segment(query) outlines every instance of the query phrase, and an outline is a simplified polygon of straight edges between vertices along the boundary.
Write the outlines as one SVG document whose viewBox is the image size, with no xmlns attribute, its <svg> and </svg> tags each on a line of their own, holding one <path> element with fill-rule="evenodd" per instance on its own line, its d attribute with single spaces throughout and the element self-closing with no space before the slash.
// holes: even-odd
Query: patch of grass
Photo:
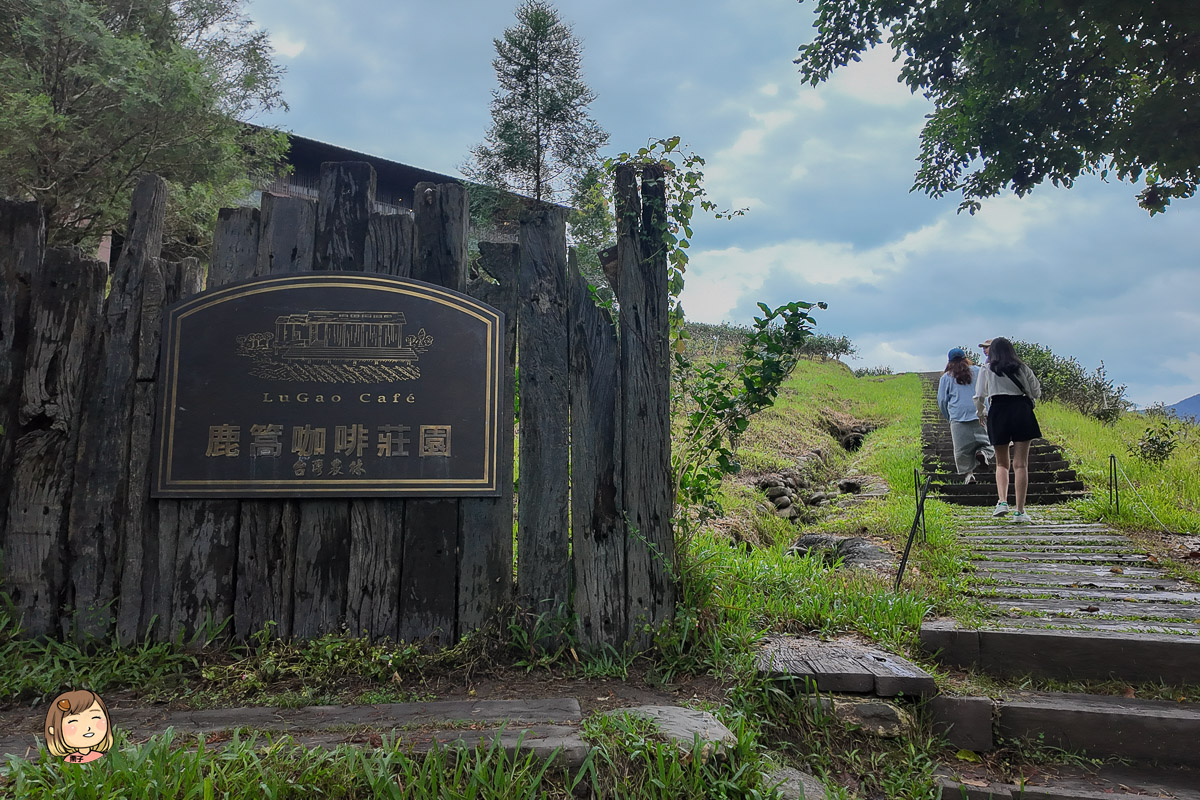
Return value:
<svg viewBox="0 0 1200 800">
<path fill-rule="evenodd" d="M 1092 495 L 1075 506 L 1088 519 L 1101 520 L 1126 528 L 1160 531 L 1156 517 L 1170 532 L 1200 534 L 1200 429 L 1193 427 L 1192 432 L 1161 465 L 1128 456 L 1127 447 L 1138 440 L 1152 420 L 1140 414 L 1125 414 L 1115 424 L 1108 426 L 1058 403 L 1048 402 L 1038 406 L 1038 418 L 1047 437 L 1061 445 Z M 1108 505 L 1109 454 L 1116 455 L 1124 476 L 1119 476 L 1121 493 L 1120 514 Z"/>
<path fill-rule="evenodd" d="M 945 748 L 944 742 L 932 732 L 932 725 L 923 713 L 912 707 L 914 726 L 900 739 L 883 739 L 865 733 L 845 724 L 812 700 L 817 695 L 801 693 L 795 697 L 776 693 L 765 711 L 764 734 L 790 764 L 815 775 L 827 784 L 829 797 L 838 799 L 887 797 L 891 800 L 926 800 L 934 796 L 933 772 Z"/>
<path fill-rule="evenodd" d="M 44 751 L 33 761 L 10 760 L 8 774 L 0 777 L 0 795 L 32 800 L 68 797 L 84 800 L 120 797 L 173 800 L 188 798 L 239 797 L 284 798 L 304 797 L 443 798 L 571 798 L 573 789 L 586 779 L 590 766 L 575 774 L 553 769 L 532 755 L 510 755 L 496 743 L 472 748 L 440 748 L 427 753 L 408 753 L 387 737 L 382 746 L 365 749 L 344 745 L 332 750 L 302 748 L 288 736 L 237 735 L 217 748 L 200 740 L 195 750 L 168 734 L 133 748 L 118 730 L 114 747 L 105 757 L 82 768 L 67 767 Z"/>
<path fill-rule="evenodd" d="M 196 657 L 184 651 L 180 643 L 157 643 L 148 641 L 127 647 L 109 643 L 82 648 L 74 643 L 46 639 L 36 640 L 22 636 L 8 605 L 4 603 L 0 612 L 0 705 L 26 699 L 43 702 L 69 687 L 86 686 L 98 692 L 132 688 L 147 688 L 168 691 L 184 684 L 186 676 L 198 669 Z"/>
<path fill-rule="evenodd" d="M 744 715 L 726 715 L 725 721 L 738 740 L 718 753 L 697 740 L 689 751 L 659 735 L 653 722 L 625 715 L 596 715 L 584 721 L 584 736 L 595 748 L 595 790 L 598 797 L 631 798 L 650 800 L 681 800 L 693 798 L 771 798 L 777 796 L 763 775 L 765 766 L 755 742 L 754 728 Z"/>
</svg>

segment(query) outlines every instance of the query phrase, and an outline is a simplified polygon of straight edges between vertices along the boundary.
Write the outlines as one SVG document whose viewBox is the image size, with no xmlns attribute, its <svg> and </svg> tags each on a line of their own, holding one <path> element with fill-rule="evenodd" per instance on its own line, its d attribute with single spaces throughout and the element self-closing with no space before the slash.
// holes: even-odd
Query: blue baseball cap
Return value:
<svg viewBox="0 0 1200 800">
<path fill-rule="evenodd" d="M 948 360 L 952 361 L 956 359 L 967 357 L 965 352 L 962 348 L 956 347 L 949 350 L 948 355 Z"/>
</svg>

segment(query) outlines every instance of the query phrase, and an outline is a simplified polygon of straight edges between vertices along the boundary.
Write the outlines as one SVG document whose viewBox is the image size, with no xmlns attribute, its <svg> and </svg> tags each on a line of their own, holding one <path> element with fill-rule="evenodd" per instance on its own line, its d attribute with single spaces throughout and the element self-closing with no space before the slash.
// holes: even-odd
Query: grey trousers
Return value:
<svg viewBox="0 0 1200 800">
<path fill-rule="evenodd" d="M 983 452 L 985 458 L 990 461 L 994 460 L 994 449 L 989 440 L 986 429 L 976 420 L 965 422 L 950 421 L 950 423 L 956 469 L 961 474 L 971 473 L 979 466 L 976 457 L 976 452 Z"/>
</svg>

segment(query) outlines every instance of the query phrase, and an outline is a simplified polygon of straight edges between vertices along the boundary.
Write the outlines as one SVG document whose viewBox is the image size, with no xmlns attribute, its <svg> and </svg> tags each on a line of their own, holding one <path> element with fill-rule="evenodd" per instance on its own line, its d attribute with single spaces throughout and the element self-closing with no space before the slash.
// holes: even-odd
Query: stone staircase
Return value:
<svg viewBox="0 0 1200 800">
<path fill-rule="evenodd" d="M 941 373 L 921 373 L 924 402 L 922 423 L 923 470 L 932 475 L 931 492 L 947 503 L 974 506 L 989 506 L 997 503 L 994 469 L 981 469 L 976 472 L 976 482 L 965 486 L 955 468 L 949 423 L 940 417 L 936 405 L 936 392 Z M 1038 439 L 1031 444 L 1029 483 L 1027 503 L 1033 505 L 1047 505 L 1066 502 L 1085 494 L 1085 487 L 1058 446 L 1043 439 Z M 1013 502 L 1013 485 L 1010 479 L 1009 502 Z"/>
<path fill-rule="evenodd" d="M 1193 688 L 1200 682 L 1200 588 L 1174 577 L 1127 535 L 1105 525 L 1080 521 L 1066 508 L 1052 506 L 1084 491 L 1076 476 L 1052 445 L 1035 442 L 1030 485 L 1031 525 L 1014 526 L 1010 518 L 993 518 L 983 507 L 958 510 L 960 539 L 971 551 L 966 592 L 981 603 L 985 617 L 978 627 L 966 627 L 951 620 L 932 620 L 921 627 L 921 647 L 943 665 L 1016 680 L 1089 681 L 1130 686 L 1123 696 L 1058 692 L 1008 691 L 1001 697 L 941 697 L 935 713 L 954 744 L 974 751 L 991 749 L 996 739 L 1024 740 L 1126 765 L 1082 772 L 1050 771 L 1025 786 L 989 783 L 963 765 L 944 771 L 939 779 L 942 799 L 995 800 L 1020 797 L 1041 800 L 1154 797 L 1200 800 L 1200 704 L 1136 697 L 1138 684 Z M 935 403 L 936 375 L 926 375 L 925 468 L 952 462 L 947 424 L 938 425 Z M 994 481 L 980 482 L 987 494 L 968 492 L 943 465 L 938 490 L 944 502 L 986 507 L 995 503 Z"/>
</svg>

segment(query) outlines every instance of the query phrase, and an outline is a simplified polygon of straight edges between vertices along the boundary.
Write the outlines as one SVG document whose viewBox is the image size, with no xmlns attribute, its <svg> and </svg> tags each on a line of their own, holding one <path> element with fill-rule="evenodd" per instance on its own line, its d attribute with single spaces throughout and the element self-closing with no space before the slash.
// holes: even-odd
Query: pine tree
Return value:
<svg viewBox="0 0 1200 800">
<path fill-rule="evenodd" d="M 468 177 L 501 189 L 518 192 L 539 200 L 567 199 L 589 168 L 596 164 L 598 149 L 608 142 L 608 135 L 590 115 L 587 107 L 596 97 L 581 77 L 581 44 L 551 4 L 545 0 L 526 0 L 516 11 L 517 24 L 505 31 L 502 37 L 494 40 L 497 56 L 493 61 L 498 83 L 491 106 L 492 124 L 484 142 L 473 148 L 470 161 L 462 168 Z"/>
</svg>

